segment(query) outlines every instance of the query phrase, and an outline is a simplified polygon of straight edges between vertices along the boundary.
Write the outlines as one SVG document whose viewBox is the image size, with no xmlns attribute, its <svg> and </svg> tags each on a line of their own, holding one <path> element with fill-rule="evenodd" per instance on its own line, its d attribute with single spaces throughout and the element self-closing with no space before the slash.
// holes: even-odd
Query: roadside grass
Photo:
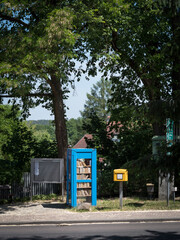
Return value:
<svg viewBox="0 0 180 240">
<path fill-rule="evenodd" d="M 122 210 L 125 211 L 137 211 L 142 210 L 140 211 L 151 210 L 172 210 L 179 209 L 180 211 L 180 199 L 176 200 L 175 202 L 170 200 L 169 202 L 169 206 L 167 206 L 167 202 L 165 201 L 154 200 L 150 200 L 138 198 L 123 198 L 123 206 Z M 119 211 L 120 209 L 120 202 L 119 198 L 109 198 L 105 199 L 98 199 L 97 202 L 97 206 L 92 208 L 92 211 Z"/>
<path fill-rule="evenodd" d="M 62 203 L 62 197 L 58 194 L 52 194 L 46 195 L 40 194 L 42 195 L 36 195 L 32 197 L 32 201 L 34 202 L 53 201 L 61 201 Z M 30 202 L 30 197 L 25 197 L 21 198 L 15 198 L 7 200 L 3 199 L 0 199 L 0 204 L 16 203 L 23 203 Z"/>
<path fill-rule="evenodd" d="M 145 198 L 129 197 L 123 198 L 123 206 L 122 210 L 120 208 L 120 202 L 119 198 L 115 197 L 117 198 L 103 198 L 97 199 L 97 206 L 91 207 L 90 210 L 91 211 L 95 212 L 102 211 L 136 211 L 155 210 L 180 210 L 180 198 L 176 198 L 175 202 L 171 200 L 169 202 L 169 206 L 167 206 L 167 202 L 165 201 L 159 201 L 158 199 L 148 200 Z M 62 197 L 59 195 L 55 194 L 51 194 L 49 195 L 41 195 L 33 196 L 33 197 L 32 201 L 41 203 L 46 202 L 61 202 L 65 207 L 66 203 L 66 199 L 64 197 L 64 201 L 62 201 Z M 18 203 L 19 202 L 23 203 L 31 201 L 29 197 L 25 198 L 19 199 L 13 199 L 12 203 L 7 200 L 0 201 L 0 204 Z M 68 209 L 72 211 L 81 212 L 89 211 L 87 208 L 87 210 L 81 209 L 80 211 L 77 207 L 72 209 L 69 205 Z"/>
</svg>

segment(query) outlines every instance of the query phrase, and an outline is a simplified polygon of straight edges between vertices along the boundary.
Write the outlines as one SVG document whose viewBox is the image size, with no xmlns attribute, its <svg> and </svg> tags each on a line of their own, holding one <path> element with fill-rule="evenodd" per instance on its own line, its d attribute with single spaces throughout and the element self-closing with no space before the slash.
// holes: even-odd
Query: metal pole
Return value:
<svg viewBox="0 0 180 240">
<path fill-rule="evenodd" d="M 167 177 L 167 206 L 169 206 L 169 180 L 170 174 L 168 172 Z"/>
<path fill-rule="evenodd" d="M 32 200 L 33 191 L 32 193 L 33 190 L 33 182 L 32 184 L 33 178 L 32 180 L 33 172 L 33 166 L 34 162 L 32 158 L 31 161 L 31 167 L 30 180 L 30 198 L 31 202 Z"/>
<path fill-rule="evenodd" d="M 122 211 L 123 203 L 123 181 L 120 181 L 119 184 L 119 192 L 120 204 L 120 208 Z"/>
<path fill-rule="evenodd" d="M 64 202 L 64 181 L 63 179 L 62 186 L 62 202 Z"/>
<path fill-rule="evenodd" d="M 63 158 L 60 164 L 60 166 L 62 162 L 62 172 L 60 173 L 61 179 L 60 179 L 62 190 L 62 194 L 61 192 L 62 196 L 62 202 L 64 202 L 64 160 Z M 60 168 L 61 170 L 61 167 Z"/>
</svg>

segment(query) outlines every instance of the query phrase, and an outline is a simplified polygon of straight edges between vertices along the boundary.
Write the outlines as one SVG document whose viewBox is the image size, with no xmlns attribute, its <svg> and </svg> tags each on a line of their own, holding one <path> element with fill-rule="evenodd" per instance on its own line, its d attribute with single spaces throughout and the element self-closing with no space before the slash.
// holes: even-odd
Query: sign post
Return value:
<svg viewBox="0 0 180 240">
<path fill-rule="evenodd" d="M 167 146 L 170 147 L 173 145 L 173 131 L 174 121 L 169 118 L 167 119 L 166 120 L 166 138 Z M 170 152 L 168 152 L 167 155 L 170 155 Z"/>
<path fill-rule="evenodd" d="M 114 173 L 113 177 L 114 181 L 119 181 L 119 194 L 120 204 L 120 208 L 122 211 L 123 203 L 123 181 L 128 181 L 128 171 L 125 169 L 114 169 Z"/>
<path fill-rule="evenodd" d="M 119 182 L 119 194 L 120 204 L 120 208 L 122 211 L 123 203 L 123 182 Z"/>
<path fill-rule="evenodd" d="M 173 129 L 174 121 L 169 118 L 167 118 L 166 121 L 166 138 L 167 146 L 170 147 L 173 145 Z M 168 172 L 167 177 L 167 206 L 169 206 L 169 199 L 170 189 L 170 185 L 169 178 L 170 180 L 170 175 Z M 168 152 L 167 151 L 167 155 L 169 155 L 172 153 Z"/>
</svg>

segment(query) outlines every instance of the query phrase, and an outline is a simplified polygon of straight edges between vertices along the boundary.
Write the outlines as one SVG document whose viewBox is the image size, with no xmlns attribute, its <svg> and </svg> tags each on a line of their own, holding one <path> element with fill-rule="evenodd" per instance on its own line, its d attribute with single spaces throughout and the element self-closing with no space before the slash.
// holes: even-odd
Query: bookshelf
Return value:
<svg viewBox="0 0 180 240">
<path fill-rule="evenodd" d="M 67 204 L 68 204 L 74 207 L 84 202 L 88 202 L 92 204 L 92 205 L 96 205 L 96 200 L 97 196 L 96 189 L 96 150 L 94 149 L 68 149 L 67 168 Z"/>
</svg>

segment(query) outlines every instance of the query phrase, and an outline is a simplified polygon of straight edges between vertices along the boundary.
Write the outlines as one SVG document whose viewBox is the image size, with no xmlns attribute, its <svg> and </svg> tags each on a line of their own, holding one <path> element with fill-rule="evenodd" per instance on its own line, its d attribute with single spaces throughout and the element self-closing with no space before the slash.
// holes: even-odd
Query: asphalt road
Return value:
<svg viewBox="0 0 180 240">
<path fill-rule="evenodd" d="M 124 223 L 102 224 L 94 224 L 68 225 L 63 225 L 41 226 L 43 225 L 35 226 L 0 226 L 0 240 L 40 240 L 44 239 L 55 240 L 68 240 L 72 239 L 85 240 L 112 240 L 110 239 L 119 240 L 156 240 L 180 240 L 180 222 L 169 222 L 167 223 Z"/>
</svg>

